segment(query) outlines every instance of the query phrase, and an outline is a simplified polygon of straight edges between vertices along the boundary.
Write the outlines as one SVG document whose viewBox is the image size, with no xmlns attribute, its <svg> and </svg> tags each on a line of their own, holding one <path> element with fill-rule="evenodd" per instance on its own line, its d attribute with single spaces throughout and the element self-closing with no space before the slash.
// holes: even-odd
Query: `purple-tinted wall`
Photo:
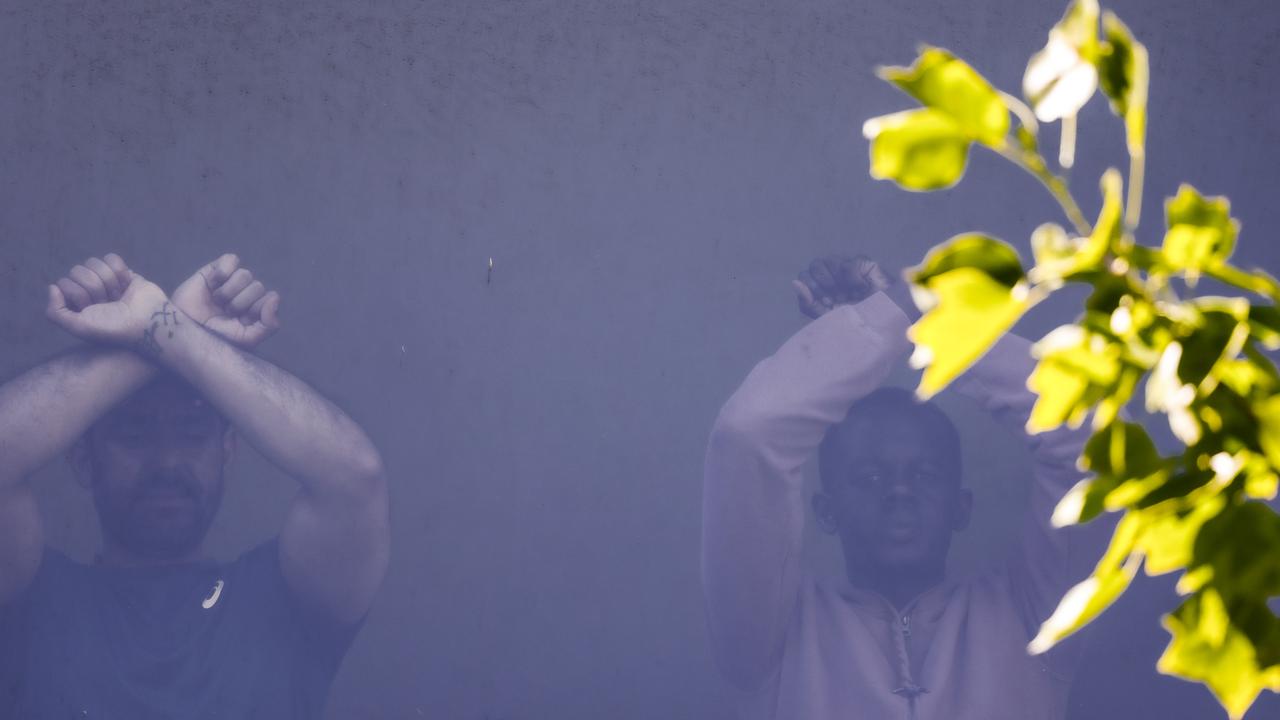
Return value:
<svg viewBox="0 0 1280 720">
<path fill-rule="evenodd" d="M 83 257 L 115 249 L 144 274 L 170 285 L 222 251 L 234 251 L 284 294 L 283 329 L 263 353 L 330 393 L 364 423 L 384 451 L 393 475 L 395 554 L 390 579 L 334 690 L 332 718 L 726 718 L 730 713 L 705 647 L 697 570 L 701 456 L 714 412 L 751 365 L 799 326 L 787 282 L 811 256 L 834 250 L 867 252 L 900 267 L 955 232 L 984 228 L 1019 244 L 1056 209 L 1037 185 L 989 155 L 977 154 L 964 184 L 946 194 L 912 195 L 869 179 L 862 120 L 910 104 L 870 73 L 876 63 L 910 61 L 920 40 L 952 48 L 1011 91 L 1065 3 L 987 0 L 972 3 L 730 0 L 666 1 L 210 2 L 7 0 L 0 4 L 0 365 L 4 377 L 66 343 L 41 317 L 44 284 Z M 1122 0 L 1112 5 L 1150 48 L 1153 67 L 1145 239 L 1157 241 L 1161 199 L 1184 181 L 1231 197 L 1244 226 L 1240 256 L 1280 271 L 1277 129 L 1280 11 L 1270 0 L 1227 3 L 1220 10 L 1192 0 Z M 1141 717 L 1214 717 L 1205 692 L 1165 680 L 1139 679 L 1140 698 L 1119 695 L 1130 667 L 1148 668 L 1164 637 L 1146 612 L 1164 597 L 1150 584 L 1113 613 L 1077 699 L 1078 717 Z M 980 515 L 956 562 L 968 566 L 1004 544 L 1021 496 L 1020 465 L 980 450 L 988 428 L 976 419 L 969 430 Z M 214 540 L 226 555 L 274 531 L 293 485 L 251 456 L 241 462 Z M 84 556 L 97 542 L 90 503 L 58 467 L 40 480 L 52 540 Z M 1098 100 L 1083 116 L 1076 188 L 1090 215 L 1097 209 L 1096 176 L 1123 157 L 1122 132 Z M 1071 316 L 1069 302 L 1047 307 L 1027 329 L 1038 333 Z M 832 548 L 814 547 L 814 562 L 830 564 Z"/>
</svg>

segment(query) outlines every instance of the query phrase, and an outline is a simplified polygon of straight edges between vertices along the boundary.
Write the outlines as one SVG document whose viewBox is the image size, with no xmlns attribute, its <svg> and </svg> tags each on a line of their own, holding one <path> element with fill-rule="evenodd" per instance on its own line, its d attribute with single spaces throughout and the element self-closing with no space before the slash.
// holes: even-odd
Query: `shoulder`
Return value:
<svg viewBox="0 0 1280 720">
<path fill-rule="evenodd" d="M 65 594 L 79 586 L 92 582 L 93 574 L 90 566 L 75 560 L 59 550 L 46 546 L 42 554 L 39 567 L 29 586 L 17 597 L 16 602 L 21 602 L 25 599 L 52 596 L 57 597 Z"/>
</svg>

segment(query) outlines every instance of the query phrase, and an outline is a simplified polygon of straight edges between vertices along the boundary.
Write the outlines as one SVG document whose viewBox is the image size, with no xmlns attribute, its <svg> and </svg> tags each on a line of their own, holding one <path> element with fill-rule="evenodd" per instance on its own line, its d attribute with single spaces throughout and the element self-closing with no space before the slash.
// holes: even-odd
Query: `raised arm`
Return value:
<svg viewBox="0 0 1280 720">
<path fill-rule="evenodd" d="M 100 416 L 144 385 L 155 374 L 155 366 L 129 349 L 93 343 L 68 351 L 0 385 L 0 605 L 21 593 L 36 573 L 43 550 L 42 522 L 27 478 L 52 460 L 64 454 Z M 89 258 L 50 286 L 46 312 L 55 323 L 62 314 L 78 312 L 92 305 L 119 301 L 132 279 L 131 271 L 118 255 L 109 254 L 102 258 Z M 196 273 L 175 292 L 175 300 L 194 317 L 239 342 L 256 344 L 271 333 L 265 326 L 251 334 L 233 330 L 253 328 L 248 309 L 235 313 L 214 303 L 212 293 L 206 289 L 205 278 L 215 279 L 218 266 L 226 270 L 235 259 L 229 255 Z M 279 296 L 267 296 L 267 311 L 273 311 Z"/>
<path fill-rule="evenodd" d="M 144 384 L 154 371 L 150 365 L 129 351 L 87 346 L 48 361 L 0 386 L 0 605 L 6 604 L 27 587 L 38 569 L 43 550 L 43 526 L 28 476 L 65 452 L 96 419 Z"/>
<path fill-rule="evenodd" d="M 366 614 L 387 567 L 389 555 L 388 500 L 381 456 L 361 428 L 347 415 L 301 380 L 268 362 L 239 350 L 186 321 L 182 312 L 169 308 L 157 297 L 157 313 L 170 313 L 153 346 L 158 362 L 184 377 L 228 418 L 244 438 L 274 464 L 299 481 L 301 488 L 289 511 L 280 536 L 280 563 L 286 580 L 298 596 L 340 621 L 354 621 Z"/>
<path fill-rule="evenodd" d="M 225 256 L 205 269 L 206 289 L 214 305 L 223 306 L 230 313 L 257 311 L 257 322 L 221 327 L 215 319 L 199 322 L 177 305 L 157 286 L 136 274 L 118 301 L 57 313 L 54 319 L 74 335 L 90 341 L 133 347 L 157 364 L 186 379 L 235 426 L 240 435 L 303 486 L 289 513 L 280 540 L 280 560 L 285 579 L 303 602 L 339 621 L 354 621 L 366 612 L 384 573 L 388 557 L 387 497 L 380 456 L 362 430 L 347 416 L 299 379 L 228 342 L 220 332 L 252 338 L 273 326 L 273 302 L 263 287 L 246 271 L 235 269 L 235 256 Z"/>
<path fill-rule="evenodd" d="M 842 419 L 855 401 L 878 387 L 906 354 L 906 316 L 873 285 L 829 305 L 818 304 L 805 285 L 800 292 L 801 310 L 818 318 L 795 334 L 775 354 L 758 364 L 722 409 L 711 432 L 704 473 L 702 575 L 712 646 L 723 673 L 737 686 L 750 690 L 766 680 L 778 664 L 800 585 L 800 548 L 806 512 L 802 484 L 802 468 L 818 447 L 828 428 Z"/>
<path fill-rule="evenodd" d="M 1084 476 L 1075 464 L 1089 435 L 1087 429 L 1064 428 L 1030 436 L 1024 429 L 1037 396 L 1027 388 L 1026 382 L 1035 366 L 1030 341 L 1008 333 L 953 386 L 956 391 L 984 407 L 998 422 L 1023 439 L 1030 452 L 1032 465 L 1029 505 L 1020 542 L 1010 558 L 1013 587 L 1021 596 L 1026 613 L 1025 621 L 1032 636 L 1051 613 L 1064 592 L 1076 581 L 1080 580 L 1105 547 L 1109 526 L 1103 519 L 1083 528 L 1055 529 L 1049 524 L 1053 509 L 1061 497 Z"/>
</svg>

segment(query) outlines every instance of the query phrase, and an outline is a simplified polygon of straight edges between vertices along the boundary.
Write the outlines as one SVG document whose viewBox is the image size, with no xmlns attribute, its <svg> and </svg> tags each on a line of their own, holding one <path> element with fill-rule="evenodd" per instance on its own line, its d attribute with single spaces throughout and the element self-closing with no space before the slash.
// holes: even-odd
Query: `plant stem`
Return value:
<svg viewBox="0 0 1280 720">
<path fill-rule="evenodd" d="M 1040 181 L 1059 204 L 1079 236 L 1089 236 L 1093 230 L 1083 215 L 1062 178 L 1049 172 L 1042 157 L 1028 154 L 1035 162 L 1031 163 L 1021 154 L 1007 147 L 996 149 L 996 152 L 1023 169 Z"/>
<path fill-rule="evenodd" d="M 1203 270 L 1205 275 L 1226 284 L 1267 297 L 1274 302 L 1280 303 L 1280 283 L 1267 274 L 1261 271 L 1248 272 L 1231 266 L 1224 263 L 1216 267 L 1210 267 Z"/>
<path fill-rule="evenodd" d="M 1073 166 L 1074 162 L 1076 139 L 1076 115 L 1066 115 L 1061 120 L 1061 126 L 1059 156 L 1059 166 L 1067 171 Z"/>
<path fill-rule="evenodd" d="M 1132 234 L 1136 231 L 1140 218 L 1144 178 L 1145 156 L 1144 149 L 1130 150 L 1130 166 L 1127 201 L 1125 215 L 1125 226 L 1127 231 Z"/>
</svg>

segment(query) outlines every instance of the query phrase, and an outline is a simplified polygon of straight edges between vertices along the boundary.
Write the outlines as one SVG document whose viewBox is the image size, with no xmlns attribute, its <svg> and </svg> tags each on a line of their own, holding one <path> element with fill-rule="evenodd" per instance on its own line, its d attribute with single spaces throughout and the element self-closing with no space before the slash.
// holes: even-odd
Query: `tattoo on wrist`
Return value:
<svg viewBox="0 0 1280 720">
<path fill-rule="evenodd" d="M 172 307 L 171 303 L 166 301 L 160 310 L 152 313 L 150 326 L 143 331 L 142 337 L 138 342 L 138 347 L 141 352 L 152 357 L 159 356 L 163 351 L 160 342 L 160 337 L 172 338 L 174 334 L 174 328 L 179 324 L 178 313 Z"/>
</svg>

